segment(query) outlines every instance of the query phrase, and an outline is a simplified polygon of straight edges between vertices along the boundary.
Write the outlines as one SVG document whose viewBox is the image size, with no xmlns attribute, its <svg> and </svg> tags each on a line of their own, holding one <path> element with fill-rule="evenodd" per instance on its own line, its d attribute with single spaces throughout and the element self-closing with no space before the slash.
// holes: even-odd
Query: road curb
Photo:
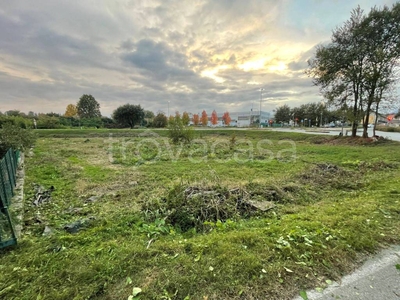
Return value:
<svg viewBox="0 0 400 300">
<path fill-rule="evenodd" d="M 334 282 L 321 292 L 315 290 L 311 290 L 306 292 L 308 300 L 328 300 L 332 299 L 351 300 L 355 299 L 370 300 L 382 299 L 389 300 L 396 300 L 400 299 L 400 270 L 397 269 L 396 265 L 400 264 L 400 245 L 394 245 L 381 251 L 369 259 L 366 260 L 363 265 L 352 273 L 343 277 L 340 282 Z M 293 300 L 301 300 L 305 298 L 298 297 Z"/>
</svg>

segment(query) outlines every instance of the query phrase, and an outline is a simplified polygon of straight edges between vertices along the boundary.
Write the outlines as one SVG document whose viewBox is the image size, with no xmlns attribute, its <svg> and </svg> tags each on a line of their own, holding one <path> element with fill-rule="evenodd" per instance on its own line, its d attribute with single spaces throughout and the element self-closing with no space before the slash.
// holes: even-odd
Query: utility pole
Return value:
<svg viewBox="0 0 400 300">
<path fill-rule="evenodd" d="M 261 129 L 261 112 L 262 96 L 262 92 L 266 89 L 262 88 L 260 90 L 260 106 L 259 110 L 260 108 L 259 115 L 259 126 Z"/>
</svg>

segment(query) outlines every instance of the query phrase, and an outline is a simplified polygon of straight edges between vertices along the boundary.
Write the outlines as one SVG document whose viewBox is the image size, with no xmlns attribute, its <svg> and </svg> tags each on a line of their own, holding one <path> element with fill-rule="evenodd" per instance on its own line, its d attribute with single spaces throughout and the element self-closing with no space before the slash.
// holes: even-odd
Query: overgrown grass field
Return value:
<svg viewBox="0 0 400 300">
<path fill-rule="evenodd" d="M 167 131 L 98 131 L 41 131 L 32 155 L 26 158 L 25 201 L 22 236 L 17 247 L 1 251 L 0 299 L 129 299 L 201 299 L 290 299 L 310 287 L 324 288 L 329 282 L 352 270 L 366 256 L 387 245 L 400 242 L 400 143 L 386 141 L 366 142 L 356 139 L 273 132 L 265 130 L 196 130 L 191 145 L 172 145 L 167 137 Z M 50 199 L 36 203 L 38 186 L 43 190 L 55 186 Z"/>
</svg>

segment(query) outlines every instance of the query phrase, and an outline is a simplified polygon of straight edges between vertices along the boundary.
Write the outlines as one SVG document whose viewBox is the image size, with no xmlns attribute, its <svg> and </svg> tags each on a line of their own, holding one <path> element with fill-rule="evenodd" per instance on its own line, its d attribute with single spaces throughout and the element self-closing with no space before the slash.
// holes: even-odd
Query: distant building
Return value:
<svg viewBox="0 0 400 300">
<path fill-rule="evenodd" d="M 259 123 L 260 111 L 245 111 L 247 112 L 241 111 L 243 112 L 235 112 L 229 113 L 231 120 L 229 127 L 249 127 L 253 126 L 258 127 Z M 269 121 L 273 118 L 271 112 L 261 111 L 261 125 L 264 127 L 268 127 Z M 213 125 L 211 122 L 211 117 L 209 114 L 207 125 L 209 127 L 223 127 L 228 126 L 224 124 L 222 115 L 218 117 L 217 124 Z M 191 126 L 194 125 L 192 120 L 190 123 Z"/>
<path fill-rule="evenodd" d="M 231 125 L 232 126 L 242 127 L 259 126 L 260 111 L 256 111 L 252 111 L 233 112 L 229 114 L 232 120 Z M 261 125 L 264 127 L 268 126 L 269 121 L 272 117 L 271 112 L 261 111 Z"/>
</svg>

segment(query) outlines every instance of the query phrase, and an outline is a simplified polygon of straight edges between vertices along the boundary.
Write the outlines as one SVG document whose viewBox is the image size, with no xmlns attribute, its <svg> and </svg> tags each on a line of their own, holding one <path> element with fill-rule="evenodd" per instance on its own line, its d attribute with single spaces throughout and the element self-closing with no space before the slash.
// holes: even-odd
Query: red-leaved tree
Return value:
<svg viewBox="0 0 400 300">
<path fill-rule="evenodd" d="M 225 125 L 229 126 L 231 122 L 231 118 L 229 112 L 225 112 L 222 118 L 224 122 Z"/>
<path fill-rule="evenodd" d="M 194 114 L 193 117 L 193 122 L 196 127 L 200 122 L 200 118 L 198 114 Z"/>
<path fill-rule="evenodd" d="M 201 118 L 201 122 L 203 126 L 207 126 L 208 122 L 208 116 L 205 110 L 203 110 Z"/>
<path fill-rule="evenodd" d="M 212 125 L 216 125 L 218 122 L 218 118 L 217 114 L 215 110 L 213 110 L 211 117 L 211 121 Z"/>
</svg>

